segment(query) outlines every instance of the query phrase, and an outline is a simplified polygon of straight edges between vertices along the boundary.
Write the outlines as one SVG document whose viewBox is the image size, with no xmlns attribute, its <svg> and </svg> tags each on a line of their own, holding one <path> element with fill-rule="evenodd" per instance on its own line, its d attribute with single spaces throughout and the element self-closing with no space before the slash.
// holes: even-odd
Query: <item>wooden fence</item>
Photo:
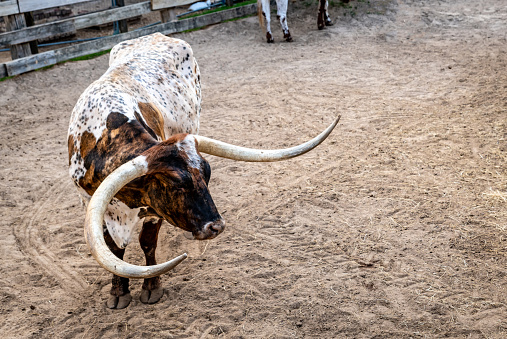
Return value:
<svg viewBox="0 0 507 339">
<path fill-rule="evenodd" d="M 205 26 L 219 23 L 223 21 L 254 14 L 257 10 L 256 3 L 182 20 L 176 20 L 173 10 L 176 6 L 188 5 L 199 0 L 153 0 L 74 17 L 44 24 L 28 26 L 26 21 L 27 13 L 42 9 L 85 2 L 91 0 L 10 0 L 4 1 L 0 0 L 0 16 L 4 16 L 8 32 L 0 34 L 0 45 L 10 45 L 12 61 L 0 64 L 0 78 L 16 75 L 41 68 L 74 58 L 107 50 L 122 41 L 158 32 L 165 34 L 170 34 Z M 125 23 L 123 27 L 120 23 L 120 34 L 108 36 L 41 53 L 33 54 L 33 45 L 37 40 L 72 32 L 80 29 L 121 21 Z M 158 24 L 152 25 L 128 32 L 125 20 L 147 14 L 153 11 L 160 11 L 162 22 Z M 118 4 L 123 4 L 123 0 L 116 0 Z"/>
</svg>

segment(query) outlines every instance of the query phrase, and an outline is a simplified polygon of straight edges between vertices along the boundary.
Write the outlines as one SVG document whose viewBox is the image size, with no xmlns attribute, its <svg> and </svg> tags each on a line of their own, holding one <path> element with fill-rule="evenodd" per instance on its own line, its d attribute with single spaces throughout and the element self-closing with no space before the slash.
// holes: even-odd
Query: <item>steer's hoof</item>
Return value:
<svg viewBox="0 0 507 339">
<path fill-rule="evenodd" d="M 274 40 L 270 32 L 267 32 L 266 35 L 267 43 L 274 43 Z"/>
<path fill-rule="evenodd" d="M 106 303 L 107 307 L 111 309 L 122 309 L 127 307 L 130 303 L 132 299 L 131 295 L 132 294 L 128 293 L 127 294 L 120 296 L 118 296 L 110 295 L 109 298 Z"/>
<path fill-rule="evenodd" d="M 163 295 L 163 289 L 162 287 L 158 287 L 152 290 L 144 289 L 143 287 L 141 294 L 140 299 L 142 303 L 147 304 L 152 304 L 156 303 L 160 300 Z"/>
<path fill-rule="evenodd" d="M 325 23 L 326 26 L 333 26 L 334 24 L 331 20 L 327 20 Z"/>
</svg>

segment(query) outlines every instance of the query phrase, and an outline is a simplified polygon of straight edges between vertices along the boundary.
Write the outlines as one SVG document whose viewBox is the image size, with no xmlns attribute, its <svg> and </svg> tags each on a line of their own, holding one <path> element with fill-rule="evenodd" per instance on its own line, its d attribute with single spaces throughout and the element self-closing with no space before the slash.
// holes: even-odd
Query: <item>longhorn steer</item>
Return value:
<svg viewBox="0 0 507 339">
<path fill-rule="evenodd" d="M 273 43 L 274 41 L 270 26 L 271 22 L 270 5 L 270 0 L 258 0 L 257 3 L 259 20 L 262 27 L 265 27 L 266 31 L 266 38 L 268 43 Z M 277 17 L 280 21 L 285 40 L 288 42 L 292 42 L 292 37 L 289 30 L 287 22 L 287 18 L 288 0 L 276 0 L 277 8 Z M 333 24 L 328 13 L 328 0 L 319 0 L 318 20 L 317 21 L 319 31 L 327 26 L 332 26 Z"/>
<path fill-rule="evenodd" d="M 175 226 L 191 232 L 195 239 L 212 239 L 224 230 L 225 223 L 214 204 L 208 188 L 211 172 L 208 162 L 201 156 L 200 152 L 243 161 L 275 161 L 297 156 L 315 147 L 327 137 L 337 123 L 338 119 L 316 138 L 304 144 L 286 150 L 262 151 L 238 147 L 197 135 L 201 108 L 201 89 L 199 69 L 190 47 L 186 42 L 156 34 L 121 43 L 112 49 L 108 69 L 102 77 L 90 85 L 80 97 L 72 113 L 68 134 L 70 174 L 84 202 L 88 205 L 85 223 L 85 236 L 91 252 L 101 266 L 113 273 L 112 286 L 107 304 L 111 308 L 124 308 L 131 302 L 128 278 L 144 278 L 141 295 L 142 303 L 156 303 L 163 294 L 159 276 L 173 268 L 186 258 L 186 253 L 163 264 L 156 264 L 155 254 L 159 229 L 164 220 Z M 139 239 L 146 258 L 146 266 L 131 265 L 122 260 L 125 248 L 130 242 L 134 227 L 139 220 L 144 220 Z"/>
</svg>

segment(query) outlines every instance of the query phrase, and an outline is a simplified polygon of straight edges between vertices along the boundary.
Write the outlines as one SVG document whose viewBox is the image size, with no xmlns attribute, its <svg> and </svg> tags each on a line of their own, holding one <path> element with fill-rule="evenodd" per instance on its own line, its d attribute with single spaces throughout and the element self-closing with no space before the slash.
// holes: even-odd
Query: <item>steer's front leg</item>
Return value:
<svg viewBox="0 0 507 339">
<path fill-rule="evenodd" d="M 124 278 L 113 274 L 112 285 L 109 298 L 106 303 L 107 307 L 113 309 L 122 309 L 126 307 L 130 304 L 132 298 L 131 297 L 129 287 L 129 278 Z M 124 254 L 125 250 L 118 247 L 108 232 L 106 227 L 104 234 L 104 238 L 106 243 L 110 249 L 118 258 L 123 259 Z"/>
<path fill-rule="evenodd" d="M 155 265 L 156 263 L 155 253 L 157 245 L 158 235 L 162 222 L 160 218 L 157 222 L 145 221 L 139 236 L 139 241 L 146 258 L 146 265 Z M 160 282 L 160 277 L 154 277 L 152 278 L 144 279 L 140 300 L 144 303 L 151 304 L 158 302 L 161 298 L 163 294 L 163 289 Z"/>
<path fill-rule="evenodd" d="M 266 35 L 267 43 L 273 43 L 274 41 L 271 30 L 270 23 L 271 25 L 270 10 L 270 0 L 261 0 L 262 14 L 264 17 L 266 28 Z"/>
</svg>

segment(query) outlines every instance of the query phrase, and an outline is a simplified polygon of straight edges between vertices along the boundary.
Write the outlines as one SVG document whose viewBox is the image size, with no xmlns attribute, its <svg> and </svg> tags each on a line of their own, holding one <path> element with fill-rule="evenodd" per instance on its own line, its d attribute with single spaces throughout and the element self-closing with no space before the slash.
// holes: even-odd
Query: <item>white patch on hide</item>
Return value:
<svg viewBox="0 0 507 339">
<path fill-rule="evenodd" d="M 115 198 L 112 199 L 104 215 L 104 220 L 108 231 L 114 241 L 119 248 L 125 248 L 131 241 L 133 231 L 135 227 L 141 219 L 138 216 L 141 208 L 130 209 L 127 205 Z"/>
<path fill-rule="evenodd" d="M 201 159 L 197 152 L 196 146 L 195 139 L 192 135 L 189 135 L 185 137 L 182 142 L 178 144 L 178 148 L 185 152 L 188 156 L 189 162 L 190 167 L 198 169 L 200 169 Z"/>
</svg>

